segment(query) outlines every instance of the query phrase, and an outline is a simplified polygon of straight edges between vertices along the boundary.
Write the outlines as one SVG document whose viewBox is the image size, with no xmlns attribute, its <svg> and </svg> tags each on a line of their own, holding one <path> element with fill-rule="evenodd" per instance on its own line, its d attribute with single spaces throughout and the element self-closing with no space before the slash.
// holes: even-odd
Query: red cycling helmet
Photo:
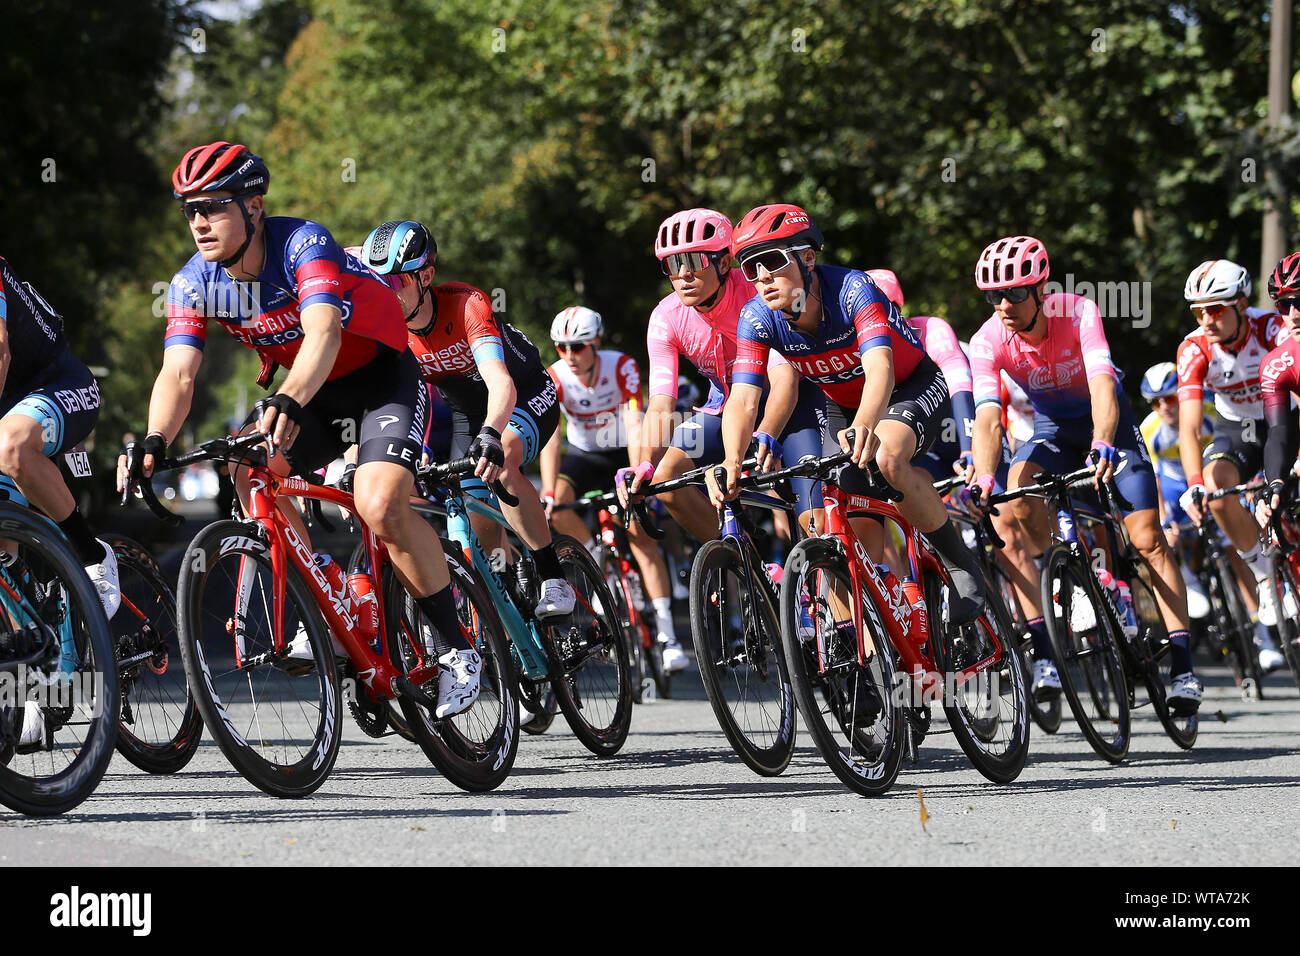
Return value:
<svg viewBox="0 0 1300 956">
<path fill-rule="evenodd" d="M 185 153 L 172 175 L 175 199 L 180 199 L 189 194 L 206 191 L 228 191 L 237 195 L 266 194 L 269 187 L 269 171 L 262 159 L 242 145 L 220 141 L 191 149 Z"/>
<path fill-rule="evenodd" d="M 825 243 L 822 233 L 804 209 L 793 204 L 771 204 L 757 207 L 748 212 L 736 225 L 733 235 L 731 247 L 732 254 L 738 258 L 746 251 L 779 246 L 784 247 L 806 243 L 819 252 Z"/>
<path fill-rule="evenodd" d="M 1267 291 L 1270 298 L 1276 301 L 1281 298 L 1292 297 L 1300 292 L 1300 252 L 1295 252 L 1286 256 L 1280 260 L 1269 278 L 1267 285 Z"/>
</svg>

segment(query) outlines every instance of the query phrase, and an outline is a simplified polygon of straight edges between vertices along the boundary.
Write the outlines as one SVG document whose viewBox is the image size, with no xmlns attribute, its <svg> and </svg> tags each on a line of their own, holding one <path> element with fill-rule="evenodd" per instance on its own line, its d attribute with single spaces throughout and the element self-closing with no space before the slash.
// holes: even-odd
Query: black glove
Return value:
<svg viewBox="0 0 1300 956">
<path fill-rule="evenodd" d="M 301 422 L 302 408 L 294 399 L 282 393 L 275 394 L 258 400 L 253 408 L 259 421 L 267 408 L 272 407 L 276 408 L 279 414 L 285 416 L 292 424 L 300 426 Z"/>
<path fill-rule="evenodd" d="M 125 449 L 128 467 L 128 474 L 132 481 L 137 481 L 143 478 L 143 461 L 146 455 L 150 455 L 154 457 L 155 468 L 166 458 L 167 442 L 161 432 L 151 432 L 142 441 L 129 443 Z"/>
<path fill-rule="evenodd" d="M 351 494 L 354 490 L 354 476 L 357 469 L 357 465 L 353 463 L 349 463 L 345 467 L 342 473 L 336 483 L 337 489 Z"/>
<path fill-rule="evenodd" d="M 469 447 L 467 456 L 474 459 L 485 459 L 491 464 L 498 467 L 504 466 L 504 453 L 500 434 L 494 429 L 484 425 Z"/>
</svg>

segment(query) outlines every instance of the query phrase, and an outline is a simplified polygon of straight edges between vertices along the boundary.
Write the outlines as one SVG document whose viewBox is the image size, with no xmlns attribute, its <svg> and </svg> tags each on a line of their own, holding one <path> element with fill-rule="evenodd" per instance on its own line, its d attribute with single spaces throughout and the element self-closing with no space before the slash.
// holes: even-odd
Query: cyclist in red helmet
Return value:
<svg viewBox="0 0 1300 956">
<path fill-rule="evenodd" d="M 711 487 L 715 500 L 735 495 L 739 459 L 752 435 L 757 387 L 772 355 L 780 355 L 825 394 L 829 437 L 854 460 L 841 474 L 838 484 L 850 492 L 865 490 L 865 468 L 874 461 L 886 479 L 903 495 L 899 510 L 935 544 L 951 573 L 955 592 L 950 607 L 954 622 L 972 621 L 984 603 L 985 586 L 978 562 L 951 521 L 928 473 L 914 465 L 941 432 L 949 392 L 944 377 L 896 306 L 868 275 L 859 270 L 819 265 L 816 260 L 823 245 L 823 235 L 804 208 L 788 204 L 771 204 L 752 209 L 738 224 L 731 245 L 745 277 L 755 283 L 758 294 L 742 309 L 734 385 L 723 416 L 728 487 Z M 878 557 L 883 553 L 883 528 L 874 521 L 863 526 L 868 548 Z"/>
<path fill-rule="evenodd" d="M 1300 436 L 1296 413 L 1292 408 L 1292 397 L 1300 394 L 1300 251 L 1280 259 L 1268 281 L 1267 290 L 1282 317 L 1289 339 L 1265 356 L 1260 365 L 1261 393 L 1268 430 L 1263 458 L 1264 474 L 1269 483 L 1269 492 L 1256 508 L 1256 518 L 1263 527 L 1282 502 L 1287 476 L 1295 469 Z"/>
<path fill-rule="evenodd" d="M 269 465 L 278 475 L 301 474 L 321 468 L 355 442 L 360 445 L 354 485 L 357 512 L 386 546 L 409 591 L 438 634 L 431 648 L 440 664 L 437 718 L 462 712 L 478 697 L 480 660 L 459 629 L 447 566 L 436 534 L 409 506 L 428 413 L 427 397 L 417 361 L 407 349 L 407 332 L 397 297 L 384 281 L 347 254 L 324 227 L 308 220 L 264 215 L 270 173 L 262 159 L 242 145 L 218 142 L 187 151 L 171 178 L 198 252 L 174 276 L 168 295 L 163 365 L 153 388 L 140 473 L 129 476 L 125 455 L 119 457 L 118 486 L 150 474 L 189 414 L 209 321 L 215 321 L 263 358 L 263 388 L 279 364 L 289 371 L 272 396 L 258 402 L 244 427 L 271 434 Z M 296 536 L 308 540 L 301 517 L 288 499 L 280 505 Z M 288 648 L 291 657 L 311 658 L 305 629 Z M 248 501 L 248 470 L 240 467 L 234 475 L 241 500 Z"/>
</svg>

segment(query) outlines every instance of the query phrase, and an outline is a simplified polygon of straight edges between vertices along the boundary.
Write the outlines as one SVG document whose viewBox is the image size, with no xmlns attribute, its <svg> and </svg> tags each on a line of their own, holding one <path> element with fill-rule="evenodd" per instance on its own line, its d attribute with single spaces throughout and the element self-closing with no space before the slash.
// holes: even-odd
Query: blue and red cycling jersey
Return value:
<svg viewBox="0 0 1300 956">
<path fill-rule="evenodd" d="M 820 279 L 821 319 L 816 331 L 810 335 L 797 330 L 782 314 L 766 306 L 758 294 L 743 307 L 738 326 L 738 347 L 733 383 L 763 386 L 770 349 L 776 351 L 806 378 L 820 386 L 830 400 L 842 406 L 855 408 L 860 404 L 864 380 L 862 356 L 874 349 L 888 346 L 892 351 L 896 385 L 905 382 L 925 356 L 920 339 L 898 310 L 868 276 L 859 270 L 819 265 L 814 270 Z"/>
<path fill-rule="evenodd" d="M 208 319 L 214 319 L 242 343 L 284 367 L 291 367 L 303 340 L 301 310 L 318 303 L 336 306 L 342 313 L 343 340 L 328 379 L 336 379 L 370 363 L 379 353 L 380 344 L 402 352 L 407 349 L 407 332 L 400 304 L 389 285 L 346 253 L 325 228 L 317 223 L 289 217 L 273 217 L 265 220 L 266 255 L 263 270 L 253 282 L 234 281 L 217 263 L 205 261 L 197 252 L 172 279 L 167 298 L 165 348 L 176 346 L 204 347 Z"/>
</svg>

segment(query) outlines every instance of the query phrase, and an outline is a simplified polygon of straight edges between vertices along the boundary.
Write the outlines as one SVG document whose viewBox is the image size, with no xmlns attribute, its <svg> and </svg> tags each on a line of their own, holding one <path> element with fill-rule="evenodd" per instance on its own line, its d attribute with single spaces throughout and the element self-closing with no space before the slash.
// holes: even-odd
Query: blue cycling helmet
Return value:
<svg viewBox="0 0 1300 956">
<path fill-rule="evenodd" d="M 1173 395 L 1177 392 L 1178 380 L 1176 366 L 1171 362 L 1162 362 L 1151 367 L 1144 373 L 1140 388 L 1142 396 L 1149 401 L 1153 401 L 1157 398 Z"/>
<path fill-rule="evenodd" d="M 362 263 L 381 275 L 417 271 L 429 263 L 430 259 L 436 259 L 437 251 L 436 244 L 425 226 L 413 220 L 387 221 L 374 229 L 367 237 L 362 247 Z"/>
</svg>

